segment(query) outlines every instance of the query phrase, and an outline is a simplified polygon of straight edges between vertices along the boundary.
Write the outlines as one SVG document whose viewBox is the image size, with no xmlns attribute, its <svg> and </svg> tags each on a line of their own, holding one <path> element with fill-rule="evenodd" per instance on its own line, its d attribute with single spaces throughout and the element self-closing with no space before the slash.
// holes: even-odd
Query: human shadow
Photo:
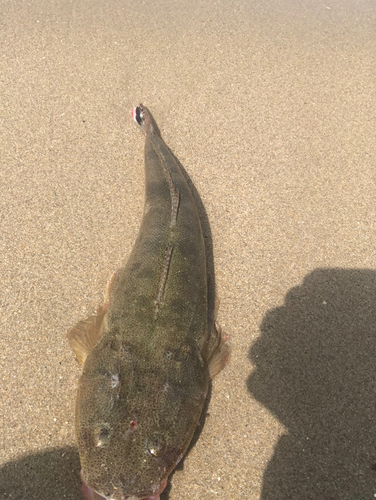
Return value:
<svg viewBox="0 0 376 500">
<path fill-rule="evenodd" d="M 0 499 L 25 500 L 50 500 L 54 499 L 58 500 L 62 499 L 67 500 L 82 500 L 79 457 L 76 449 L 71 447 L 65 447 L 61 448 L 56 448 L 29 455 L 5 464 L 0 470 Z"/>
<path fill-rule="evenodd" d="M 248 380 L 248 389 L 253 396 L 274 414 L 286 428 L 287 434 L 280 438 L 264 474 L 261 500 L 353 500 L 370 499 L 376 497 L 376 272 L 371 270 L 353 269 L 317 269 L 307 276 L 301 285 L 289 291 L 282 306 L 268 312 L 261 325 L 261 336 L 250 349 L 250 358 L 255 367 Z"/>
</svg>

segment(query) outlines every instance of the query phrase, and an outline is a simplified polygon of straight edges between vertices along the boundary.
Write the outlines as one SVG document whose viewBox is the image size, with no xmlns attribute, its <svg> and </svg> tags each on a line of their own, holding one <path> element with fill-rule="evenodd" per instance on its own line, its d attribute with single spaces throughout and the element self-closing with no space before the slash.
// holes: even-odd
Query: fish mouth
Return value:
<svg viewBox="0 0 376 500">
<path fill-rule="evenodd" d="M 132 117 L 134 121 L 138 124 L 145 135 L 152 134 L 156 134 L 160 136 L 160 132 L 158 127 L 156 123 L 149 110 L 144 106 L 140 103 L 138 106 L 132 109 Z"/>
<path fill-rule="evenodd" d="M 83 482 L 81 490 L 84 496 L 87 500 L 105 500 L 105 497 L 102 496 L 97 493 L 89 487 L 84 483 Z"/>
<path fill-rule="evenodd" d="M 140 105 L 132 109 L 132 117 L 134 121 L 135 121 L 142 127 L 144 117 L 143 114 L 143 106 L 141 103 Z"/>
<path fill-rule="evenodd" d="M 87 500 L 160 500 L 160 495 L 165 488 L 167 484 L 167 480 L 164 480 L 161 484 L 159 488 L 157 489 L 158 493 L 152 496 L 144 497 L 125 496 L 122 492 L 118 490 L 112 494 L 115 496 L 103 496 L 98 493 L 91 488 L 83 482 L 82 487 L 82 492 L 84 496 Z"/>
</svg>

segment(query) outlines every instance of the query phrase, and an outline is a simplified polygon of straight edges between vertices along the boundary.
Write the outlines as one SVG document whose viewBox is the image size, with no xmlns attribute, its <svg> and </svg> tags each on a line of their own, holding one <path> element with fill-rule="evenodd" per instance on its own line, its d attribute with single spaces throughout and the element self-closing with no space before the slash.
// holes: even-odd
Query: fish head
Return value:
<svg viewBox="0 0 376 500">
<path fill-rule="evenodd" d="M 88 499 L 93 500 L 146 500 L 159 500 L 159 496 L 166 486 L 168 476 L 180 460 L 182 455 L 181 450 L 174 446 L 169 446 L 170 433 L 157 430 L 150 415 L 129 418 L 120 416 L 116 411 L 112 419 L 110 415 L 105 421 L 95 420 L 91 423 L 85 422 L 78 428 L 79 437 L 78 441 L 81 465 L 81 474 L 84 485 L 84 491 Z"/>
<path fill-rule="evenodd" d="M 137 428 L 142 426 L 142 417 L 137 425 L 135 419 L 125 425 L 121 422 L 117 422 L 113 428 L 111 422 L 99 422 L 90 428 L 86 427 L 80 429 L 85 443 L 79 441 L 79 446 L 81 465 L 81 474 L 84 485 L 84 492 L 89 500 L 100 500 L 104 498 L 108 500 L 136 500 L 157 499 L 167 484 L 167 476 L 180 460 L 179 449 L 166 447 L 166 439 L 162 433 L 155 434 L 146 423 L 146 431 Z M 148 426 L 151 432 L 146 432 Z M 87 442 L 90 438 L 91 444 Z"/>
<path fill-rule="evenodd" d="M 115 454 L 112 461 L 103 455 L 99 471 L 94 464 L 82 462 L 81 476 L 83 481 L 82 491 L 85 497 L 89 500 L 159 500 L 160 496 L 167 484 L 167 475 L 159 470 L 152 467 L 146 469 L 141 466 L 138 474 L 131 471 L 128 465 L 128 459 L 118 467 Z M 129 457 L 134 457 L 135 453 L 130 452 Z"/>
<path fill-rule="evenodd" d="M 140 375 L 137 381 L 137 390 L 133 384 L 131 371 L 123 371 L 116 376 L 116 367 L 105 361 L 106 370 L 92 356 L 88 356 L 79 384 L 76 406 L 76 435 L 81 464 L 81 474 L 84 485 L 86 497 L 91 500 L 132 500 L 157 499 L 167 484 L 167 478 L 180 460 L 191 438 L 181 426 L 185 419 L 179 414 L 172 427 L 170 417 L 170 406 L 161 406 L 157 394 L 164 391 L 152 377 Z M 128 384 L 132 384 L 133 389 L 129 390 Z"/>
<path fill-rule="evenodd" d="M 158 127 L 153 117 L 150 112 L 143 104 L 138 104 L 140 105 L 132 109 L 132 116 L 134 120 L 141 128 L 144 134 L 147 135 L 150 133 L 154 133 L 160 136 L 161 135 Z"/>
</svg>

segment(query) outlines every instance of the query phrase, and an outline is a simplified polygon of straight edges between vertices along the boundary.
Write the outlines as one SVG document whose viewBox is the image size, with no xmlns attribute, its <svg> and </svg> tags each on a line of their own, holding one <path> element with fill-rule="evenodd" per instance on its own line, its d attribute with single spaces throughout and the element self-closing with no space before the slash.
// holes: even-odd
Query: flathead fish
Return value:
<svg viewBox="0 0 376 500">
<path fill-rule="evenodd" d="M 145 135 L 145 164 L 146 192 L 143 219 L 135 245 L 125 266 L 116 272 L 108 283 L 104 302 L 95 315 L 77 324 L 68 334 L 69 341 L 79 361 L 84 365 L 77 392 L 75 423 L 84 492 L 88 499 L 137 500 L 159 500 L 169 475 L 183 457 L 199 421 L 211 378 L 223 368 L 229 356 L 229 349 L 208 310 L 208 284 L 204 238 L 193 197 L 176 159 L 162 139 L 158 128 L 149 111 L 140 104 L 132 113 Z"/>
</svg>

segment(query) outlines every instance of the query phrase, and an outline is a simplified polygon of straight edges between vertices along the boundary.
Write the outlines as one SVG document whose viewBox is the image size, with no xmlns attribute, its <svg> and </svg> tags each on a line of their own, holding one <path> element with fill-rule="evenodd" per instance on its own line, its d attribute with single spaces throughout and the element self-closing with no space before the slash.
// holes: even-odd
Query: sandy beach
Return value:
<svg viewBox="0 0 376 500">
<path fill-rule="evenodd" d="M 140 224 L 144 198 L 143 136 L 131 118 L 131 108 L 141 102 L 151 109 L 165 140 L 187 171 L 202 201 L 210 226 L 217 292 L 220 299 L 219 322 L 230 338 L 233 353 L 229 365 L 214 380 L 206 419 L 194 447 L 173 476 L 161 500 L 371 500 L 376 494 L 376 280 L 375 215 L 376 5 L 374 0 L 196 0 L 150 0 L 0 1 L 0 44 L 0 217 L 1 382 L 0 387 L 0 498 L 16 500 L 81 500 L 79 466 L 74 437 L 74 405 L 76 388 L 81 369 L 66 339 L 66 331 L 100 305 L 108 278 L 130 252 Z"/>
</svg>

